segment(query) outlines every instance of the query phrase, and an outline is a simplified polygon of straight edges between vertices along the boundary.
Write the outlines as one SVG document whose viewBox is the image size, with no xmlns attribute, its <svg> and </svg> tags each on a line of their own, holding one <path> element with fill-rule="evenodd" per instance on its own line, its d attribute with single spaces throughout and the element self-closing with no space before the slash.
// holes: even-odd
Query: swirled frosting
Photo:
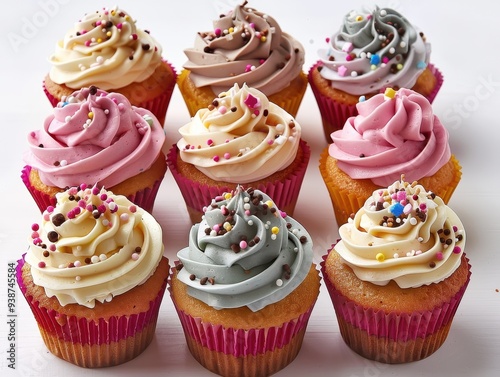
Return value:
<svg viewBox="0 0 500 377">
<path fill-rule="evenodd" d="M 282 31 L 279 25 L 273 17 L 251 8 L 245 6 L 245 2 L 213 22 L 214 26 L 213 30 L 198 33 L 193 47 L 184 50 L 188 60 L 183 67 L 189 70 L 191 79 L 197 87 L 210 86 L 214 93 L 222 92 L 237 82 L 240 86 L 245 83 L 269 95 L 277 92 L 288 86 L 290 82 L 300 74 L 304 61 L 304 48 L 299 42 L 288 34 Z"/>
<path fill-rule="evenodd" d="M 321 49 L 318 53 L 323 66 L 320 75 L 330 81 L 333 87 L 354 95 L 362 95 L 382 91 L 387 87 L 396 87 L 413 88 L 417 78 L 427 66 L 429 62 L 431 48 L 424 38 L 406 18 L 393 9 L 375 7 L 374 11 L 352 11 L 346 15 L 339 31 L 329 39 L 329 45 L 327 49 Z"/>
<path fill-rule="evenodd" d="M 162 231 L 160 226 L 151 215 L 133 204 L 127 198 L 96 187 L 90 188 L 82 185 L 58 194 L 56 207 L 49 207 L 42 215 L 41 223 L 33 225 L 30 240 L 30 247 L 24 259 L 31 265 L 31 273 L 35 284 L 44 288 L 48 297 L 56 297 L 62 306 L 74 303 L 93 308 L 96 301 L 105 302 L 143 283 L 153 274 L 163 255 Z"/>
<path fill-rule="evenodd" d="M 74 25 L 56 45 L 55 52 L 51 55 L 49 60 L 52 65 L 49 76 L 55 83 L 64 84 L 70 88 L 77 89 L 94 85 L 104 90 L 110 90 L 124 87 L 134 82 L 141 82 L 148 78 L 162 61 L 161 55 L 162 49 L 158 42 L 147 32 L 136 27 L 136 23 L 127 12 L 115 6 L 111 9 L 104 8 L 95 12 L 86 14 L 78 21 Z"/>
<path fill-rule="evenodd" d="M 201 223 L 194 225 L 190 231 L 189 246 L 181 250 L 177 255 L 183 266 L 178 275 L 178 279 L 188 286 L 188 294 L 218 309 L 246 306 L 255 312 L 268 305 L 281 300 L 294 290 L 305 278 L 312 265 L 312 240 L 306 230 L 297 222 L 280 211 L 266 194 L 258 190 L 249 189 L 245 190 L 239 185 L 235 192 L 216 198 L 205 213 Z"/>
<path fill-rule="evenodd" d="M 409 89 L 399 89 L 396 93 L 391 89 L 387 89 L 385 94 L 378 94 L 363 102 L 356 104 L 359 115 L 349 118 L 344 125 L 343 129 L 336 131 L 331 134 L 333 142 L 329 147 L 329 154 L 337 160 L 338 167 L 354 179 L 371 179 L 377 186 L 386 187 L 395 181 L 404 173 L 409 181 L 417 180 L 434 174 L 450 159 L 451 153 L 448 141 L 448 132 L 433 112 L 431 105 L 425 97 Z"/>
<path fill-rule="evenodd" d="M 152 113 L 145 109 L 133 107 L 124 95 L 116 93 L 107 93 L 91 87 L 76 92 L 55 107 L 52 115 L 46 118 L 43 129 L 31 132 L 28 137 L 29 151 L 25 156 L 25 162 L 37 169 L 43 184 L 64 188 L 77 185 L 83 182 L 111 187 L 149 168 L 158 156 L 165 140 L 164 130 Z"/>
<path fill-rule="evenodd" d="M 463 226 L 457 215 L 443 202 L 441 198 L 426 190 L 415 182 L 411 184 L 402 180 L 394 183 L 387 188 L 375 191 L 356 214 L 353 220 L 341 226 L 339 230 L 341 240 L 334 248 L 352 269 L 359 279 L 383 286 L 393 279 L 401 288 L 417 287 L 442 281 L 452 274 L 460 264 L 461 258 L 465 244 L 465 234 Z"/>
<path fill-rule="evenodd" d="M 269 102 L 266 96 L 261 92 L 244 84 L 241 88 L 236 83 L 229 91 L 221 93 L 208 108 L 199 110 L 189 123 L 179 129 L 182 138 L 177 143 L 182 160 L 195 166 L 211 179 L 235 183 L 248 183 L 264 178 L 287 167 L 295 158 L 300 141 L 301 131 L 300 125 L 285 111 L 273 103 Z"/>
</svg>

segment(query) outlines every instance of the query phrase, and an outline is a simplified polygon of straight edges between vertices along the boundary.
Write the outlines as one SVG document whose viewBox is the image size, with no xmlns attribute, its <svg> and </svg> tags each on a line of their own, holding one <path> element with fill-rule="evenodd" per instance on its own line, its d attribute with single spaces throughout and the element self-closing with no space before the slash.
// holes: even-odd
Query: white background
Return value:
<svg viewBox="0 0 500 377">
<path fill-rule="evenodd" d="M 499 267 L 500 205 L 497 201 L 499 184 L 499 131 L 500 82 L 499 23 L 500 7 L 497 2 L 478 0 L 466 2 L 382 0 L 379 4 L 396 8 L 425 33 L 433 48 L 431 60 L 444 74 L 444 84 L 434 103 L 434 110 L 449 130 L 451 147 L 463 166 L 463 177 L 450 203 L 463 221 L 467 234 L 466 252 L 472 264 L 472 279 L 454 321 L 447 341 L 435 354 L 422 361 L 404 365 L 385 365 L 366 360 L 351 351 L 342 341 L 329 297 L 323 286 L 307 330 L 301 351 L 295 361 L 277 376 L 449 376 L 497 376 L 500 371 L 500 289 Z M 155 338 L 147 350 L 137 358 L 121 366 L 97 370 L 84 370 L 54 357 L 46 350 L 24 298 L 17 296 L 16 371 L 7 368 L 7 262 L 16 261 L 27 248 L 31 224 L 39 219 L 39 212 L 20 178 L 23 151 L 27 149 L 26 136 L 29 131 L 40 128 L 52 110 L 42 90 L 42 80 L 49 68 L 47 58 L 66 31 L 84 13 L 115 5 L 104 1 L 18 0 L 3 12 L 0 39 L 0 118 L 2 133 L 0 144 L 0 197 L 2 201 L 0 221 L 0 363 L 2 376 L 121 375 L 211 376 L 190 355 L 168 293 L 163 301 Z M 182 49 L 192 45 L 196 31 L 211 30 L 213 18 L 233 7 L 235 0 L 204 1 L 188 0 L 163 2 L 122 0 L 118 5 L 127 11 L 162 44 L 165 56 L 179 71 L 185 59 Z M 312 94 L 308 88 L 297 118 L 303 129 L 303 137 L 312 146 L 312 155 L 294 217 L 306 227 L 313 237 L 316 263 L 339 235 L 329 198 L 318 170 L 319 153 L 325 146 L 319 113 Z M 324 46 L 324 39 L 337 30 L 344 15 L 350 10 L 373 2 L 353 1 L 275 1 L 251 0 L 250 5 L 273 16 L 279 21 L 282 28 L 300 40 L 306 49 L 305 71 L 316 61 L 316 50 Z M 168 171 L 156 201 L 154 215 L 163 227 L 166 255 L 173 261 L 178 250 L 186 245 L 190 225 L 181 196 Z M 188 112 L 176 88 L 166 119 L 167 146 L 178 140 L 177 128 L 189 120 Z"/>
</svg>

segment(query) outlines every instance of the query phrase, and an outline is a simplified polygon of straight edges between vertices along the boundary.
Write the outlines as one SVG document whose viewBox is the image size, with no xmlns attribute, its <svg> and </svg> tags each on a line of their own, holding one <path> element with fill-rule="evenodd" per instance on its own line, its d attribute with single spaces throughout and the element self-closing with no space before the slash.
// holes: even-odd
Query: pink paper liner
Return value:
<svg viewBox="0 0 500 377">
<path fill-rule="evenodd" d="M 131 315 L 119 315 L 111 317 L 107 320 L 101 318 L 98 321 L 90 320 L 85 317 L 68 316 L 46 308 L 39 306 L 39 302 L 32 301 L 32 297 L 26 297 L 26 287 L 23 282 L 22 275 L 22 268 L 25 262 L 23 254 L 23 258 L 19 259 L 16 268 L 16 274 L 17 282 L 30 307 L 39 326 L 52 335 L 63 341 L 77 343 L 84 345 L 101 345 L 108 344 L 132 337 L 137 333 L 141 331 L 151 324 L 156 325 L 157 320 L 160 307 L 166 287 L 167 282 L 165 281 L 156 298 L 150 302 L 150 306 L 147 311 Z"/>
<path fill-rule="evenodd" d="M 154 207 L 155 200 L 160 186 L 163 180 L 161 179 L 155 181 L 151 187 L 147 187 L 127 196 L 129 200 L 146 211 L 151 213 Z M 27 165 L 22 169 L 21 178 L 23 182 L 33 198 L 41 213 L 46 210 L 48 206 L 56 206 L 56 197 L 41 192 L 31 185 L 29 177 L 32 166 Z M 118 192 L 114 192 L 114 194 L 121 194 Z"/>
<path fill-rule="evenodd" d="M 173 75 L 171 82 L 169 82 L 163 93 L 152 100 L 131 104 L 137 107 L 145 108 L 153 113 L 162 125 L 164 124 L 167 110 L 171 99 L 171 97 L 175 88 L 177 75 L 175 68 L 171 64 L 165 60 L 162 62 L 167 65 L 172 69 Z M 42 86 L 43 86 L 43 90 L 53 108 L 57 105 L 61 99 L 54 96 L 46 89 L 45 85 L 45 81 L 43 81 Z M 115 90 L 110 90 L 111 93 Z"/>
<path fill-rule="evenodd" d="M 392 340 L 405 342 L 419 338 L 424 338 L 435 333 L 450 323 L 454 316 L 470 280 L 470 264 L 468 277 L 466 282 L 451 300 L 432 310 L 419 312 L 407 313 L 402 313 L 378 311 L 357 304 L 344 296 L 334 287 L 329 278 L 325 268 L 325 262 L 329 254 L 335 245 L 334 243 L 327 254 L 323 256 L 320 265 L 325 284 L 331 298 L 337 317 L 356 328 L 365 332 L 369 335 Z M 349 345 L 349 342 L 345 338 L 346 334 L 341 334 Z"/>
<path fill-rule="evenodd" d="M 167 155 L 167 164 L 179 188 L 187 206 L 203 213 L 203 208 L 207 206 L 211 203 L 212 199 L 234 189 L 236 183 L 233 188 L 228 186 L 220 187 L 211 187 L 194 181 L 180 174 L 177 169 L 178 147 L 174 144 Z M 289 175 L 284 181 L 275 181 L 264 184 L 252 188 L 261 190 L 272 198 L 278 208 L 283 210 L 289 206 L 295 207 L 295 203 L 298 197 L 300 190 L 306 171 L 310 157 L 310 148 L 306 142 L 301 139 L 300 144 L 304 154 L 302 162 L 293 174 Z M 288 215 L 293 215 L 293 209 L 288 211 Z"/>
<path fill-rule="evenodd" d="M 357 114 L 356 104 L 349 105 L 340 103 L 321 93 L 312 80 L 312 72 L 319 66 L 323 64 L 319 61 L 310 68 L 308 76 L 310 86 L 316 100 L 322 118 L 324 133 L 326 140 L 331 143 L 332 141 L 330 136 L 332 132 L 342 129 L 347 119 L 352 116 L 356 116 Z M 430 94 L 426 97 L 431 104 L 433 102 L 443 83 L 444 79 L 442 74 L 433 64 L 429 64 L 428 67 L 437 79 L 436 85 Z"/>
</svg>

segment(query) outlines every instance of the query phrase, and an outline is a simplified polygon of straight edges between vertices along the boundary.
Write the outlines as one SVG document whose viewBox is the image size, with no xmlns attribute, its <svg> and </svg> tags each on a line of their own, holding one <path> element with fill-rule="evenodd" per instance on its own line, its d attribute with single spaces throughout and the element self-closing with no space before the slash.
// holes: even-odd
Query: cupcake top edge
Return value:
<svg viewBox="0 0 500 377">
<path fill-rule="evenodd" d="M 321 76 L 330 81 L 333 87 L 353 95 L 364 95 L 384 91 L 386 87 L 397 87 L 412 88 L 418 77 L 427 66 L 430 59 L 431 47 L 424 34 L 408 21 L 408 19 L 395 10 L 390 8 L 376 6 L 372 9 L 364 8 L 360 10 L 354 10 L 345 15 L 342 24 L 337 32 L 327 39 L 327 47 L 318 51 L 319 59 L 322 65 Z"/>
<path fill-rule="evenodd" d="M 126 197 L 114 194 L 102 188 L 92 187 L 83 184 L 71 188 L 57 195 L 57 205 L 48 207 L 43 213 L 40 222 L 32 225 L 29 241 L 30 245 L 25 257 L 26 262 L 30 264 L 34 284 L 43 287 L 48 297 L 56 297 L 61 305 L 76 304 L 93 308 L 97 300 L 102 303 L 111 301 L 115 296 L 122 294 L 145 282 L 155 271 L 163 255 L 162 230 L 152 215 L 130 202 Z"/>
</svg>

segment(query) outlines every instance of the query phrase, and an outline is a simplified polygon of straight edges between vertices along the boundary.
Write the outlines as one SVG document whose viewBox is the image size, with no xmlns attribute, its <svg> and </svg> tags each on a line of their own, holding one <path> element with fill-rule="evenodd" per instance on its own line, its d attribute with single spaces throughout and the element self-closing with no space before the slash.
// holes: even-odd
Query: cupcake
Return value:
<svg viewBox="0 0 500 377">
<path fill-rule="evenodd" d="M 163 257 L 162 231 L 160 226 L 151 215 L 124 197 L 102 189 L 82 185 L 58 194 L 55 207 L 49 206 L 41 217 L 40 222 L 32 225 L 29 250 L 17 264 L 17 282 L 32 311 L 46 346 L 51 353 L 66 361 L 82 367 L 103 367 L 121 364 L 141 354 L 151 342 L 155 332 L 158 314 L 170 271 L 167 258 Z"/>
<path fill-rule="evenodd" d="M 375 190 L 352 220 L 339 228 L 340 240 L 332 246 L 321 265 L 321 271 L 335 310 L 342 338 L 349 347 L 362 356 L 384 363 L 403 363 L 420 360 L 436 352 L 447 338 L 454 316 L 470 279 L 470 266 L 464 252 L 465 242 L 465 232 L 459 217 L 446 205 L 442 199 L 415 182 L 410 184 L 402 179 L 385 188 Z"/>
<path fill-rule="evenodd" d="M 106 93 L 93 86 L 73 93 L 65 102 L 60 102 L 53 110 L 53 114 L 46 118 L 42 129 L 31 132 L 28 136 L 29 149 L 24 157 L 26 165 L 22 172 L 22 179 L 42 212 L 50 205 L 55 206 L 57 193 L 83 182 L 108 188 L 115 193 L 127 196 L 134 203 L 151 213 L 157 192 L 167 169 L 166 158 L 162 151 L 165 139 L 164 129 L 153 114 L 148 110 L 132 106 L 126 97 L 118 93 Z"/>
<path fill-rule="evenodd" d="M 209 206 L 213 198 L 227 191 L 234 190 L 238 184 L 244 184 L 265 192 L 273 198 L 279 208 L 292 216 L 310 156 L 310 149 L 306 142 L 301 139 L 301 128 L 291 115 L 272 102 L 260 91 L 245 84 L 240 88 L 237 83 L 232 88 L 212 100 L 208 108 L 200 109 L 190 121 L 179 129 L 182 138 L 170 150 L 167 156 L 168 166 L 183 196 L 193 224 L 199 222 L 206 206 Z"/>
<path fill-rule="evenodd" d="M 151 111 L 163 126 L 166 113 L 176 81 L 176 71 L 162 56 L 162 47 L 147 31 L 137 28 L 136 23 L 126 11 L 115 6 L 112 10 L 106 8 L 86 14 L 79 20 L 74 25 L 56 45 L 55 51 L 50 57 L 51 68 L 44 80 L 44 90 L 53 107 L 77 90 L 94 85 L 105 91 L 122 93 L 135 106 L 145 108 Z"/>
<path fill-rule="evenodd" d="M 238 186 L 236 190 L 215 200 L 200 222 L 192 227 L 189 236 L 189 246 L 179 251 L 177 255 L 180 261 L 172 271 L 169 288 L 173 302 L 179 316 L 189 350 L 197 361 L 207 369 L 222 376 L 268 376 L 284 368 L 293 361 L 300 350 L 308 321 L 319 292 L 320 278 L 313 262 L 312 240 L 306 230 L 292 218 L 281 212 L 269 196 L 258 190 Z"/>
<path fill-rule="evenodd" d="M 200 108 L 206 108 L 219 93 L 228 89 L 235 83 L 241 86 L 245 83 L 249 86 L 260 90 L 273 102 L 295 117 L 307 87 L 307 75 L 303 72 L 304 56 L 304 49 L 300 42 L 282 30 L 274 18 L 260 11 L 247 7 L 245 2 L 214 21 L 212 30 L 197 33 L 193 47 L 184 50 L 188 60 L 184 65 L 177 82 L 190 114 L 192 117 Z"/>
<path fill-rule="evenodd" d="M 311 67 L 308 78 L 321 114 L 326 141 L 331 141 L 330 134 L 334 131 L 340 129 L 348 118 L 357 114 L 356 105 L 360 97 L 368 98 L 389 88 L 410 88 L 422 94 L 432 103 L 443 82 L 442 73 L 429 62 L 431 49 L 423 33 L 418 31 L 406 18 L 393 9 L 376 7 L 371 11 L 352 11 L 345 16 L 339 31 L 327 40 L 329 48 L 320 50 L 318 62 Z"/>
<path fill-rule="evenodd" d="M 396 92 L 390 88 L 383 94 L 378 94 L 367 100 L 357 104 L 358 115 L 349 118 L 345 123 L 343 129 L 331 133 L 332 143 L 321 152 L 319 168 L 331 198 L 338 226 L 346 222 L 350 215 L 356 213 L 373 191 L 380 187 L 386 187 L 399 178 L 404 173 L 409 181 L 417 180 L 429 190 L 442 198 L 444 202 L 448 203 L 461 178 L 462 171 L 458 161 L 451 153 L 448 141 L 448 132 L 433 111 L 430 103 L 424 96 L 409 89 L 400 89 Z"/>
</svg>

